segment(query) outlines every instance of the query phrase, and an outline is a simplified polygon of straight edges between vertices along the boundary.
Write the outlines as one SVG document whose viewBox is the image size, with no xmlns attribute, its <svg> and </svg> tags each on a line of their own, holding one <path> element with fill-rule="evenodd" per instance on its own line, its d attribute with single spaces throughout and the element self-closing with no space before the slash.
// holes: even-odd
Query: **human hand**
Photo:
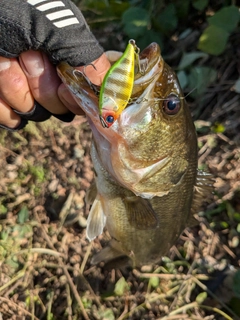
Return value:
<svg viewBox="0 0 240 320">
<path fill-rule="evenodd" d="M 36 102 L 55 115 L 63 115 L 62 119 L 69 110 L 75 114 L 83 114 L 83 112 L 79 107 L 59 78 L 57 74 L 55 66 L 49 60 L 46 54 L 42 52 L 29 50 L 20 54 L 19 59 L 13 58 L 11 59 L 0 57 L 0 124 L 9 128 L 17 128 L 21 123 L 21 116 L 16 112 L 27 113 L 32 111 Z M 105 54 L 104 54 L 91 63 L 96 67 L 94 69 L 92 65 L 85 66 L 84 72 L 91 82 L 97 85 L 101 84 L 105 74 L 110 66 L 110 64 Z M 78 67 L 77 69 L 82 70 L 84 67 Z"/>
<path fill-rule="evenodd" d="M 78 67 L 76 67 L 77 70 L 84 71 L 84 73 L 89 80 L 95 85 L 99 86 L 102 84 L 104 77 L 111 65 L 107 55 L 104 52 L 101 56 L 90 64 L 86 66 Z M 82 110 L 76 102 L 65 85 L 63 83 L 59 86 L 58 90 L 58 94 L 61 100 L 68 109 L 75 114 L 79 115 L 84 114 Z"/>
<path fill-rule="evenodd" d="M 60 61 L 65 61 L 78 69 L 82 70 L 91 81 L 97 85 L 101 84 L 102 80 L 110 65 L 101 47 L 89 28 L 80 10 L 69 0 L 60 0 L 53 8 L 51 4 L 40 4 L 44 1 L 2 0 L 0 14 L 0 64 L 3 68 L 0 68 L 0 127 L 11 128 L 17 130 L 24 127 L 29 120 L 36 121 L 43 121 L 53 115 L 59 119 L 68 122 L 72 120 L 74 115 L 70 110 L 77 114 L 83 114 L 57 76 L 56 66 Z M 91 66 L 95 65 L 96 70 Z"/>
</svg>

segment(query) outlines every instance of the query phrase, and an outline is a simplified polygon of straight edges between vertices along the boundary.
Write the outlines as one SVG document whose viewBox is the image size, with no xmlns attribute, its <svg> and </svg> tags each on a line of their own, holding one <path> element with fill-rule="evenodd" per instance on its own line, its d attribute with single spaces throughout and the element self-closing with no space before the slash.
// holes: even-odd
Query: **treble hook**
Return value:
<svg viewBox="0 0 240 320">
<path fill-rule="evenodd" d="M 135 42 L 135 40 L 131 39 L 130 38 L 129 43 L 131 43 L 135 48 L 135 52 L 136 60 L 138 68 L 138 72 L 139 71 L 141 75 L 144 75 L 146 71 L 146 69 L 143 69 L 140 62 L 140 58 L 139 56 L 140 52 L 140 48 L 138 47 L 137 46 Z"/>
<path fill-rule="evenodd" d="M 99 89 L 98 91 L 97 86 L 92 83 L 87 76 L 85 72 L 86 67 L 90 65 L 97 71 L 96 67 L 91 63 L 90 64 L 84 65 L 83 69 L 82 71 L 78 70 L 75 69 L 73 72 L 74 75 L 77 79 L 76 74 L 77 73 L 81 73 L 81 74 L 84 78 L 90 87 L 98 97 L 99 93 Z"/>
</svg>

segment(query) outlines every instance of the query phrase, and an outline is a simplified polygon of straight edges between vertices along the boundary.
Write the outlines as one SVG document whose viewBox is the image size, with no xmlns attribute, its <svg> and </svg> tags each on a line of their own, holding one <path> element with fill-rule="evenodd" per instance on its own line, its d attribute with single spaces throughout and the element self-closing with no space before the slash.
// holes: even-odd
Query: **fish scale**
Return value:
<svg viewBox="0 0 240 320">
<path fill-rule="evenodd" d="M 90 241 L 102 233 L 105 226 L 111 237 L 109 244 L 93 257 L 92 263 L 106 262 L 124 256 L 128 257 L 128 261 L 134 267 L 152 263 L 158 263 L 176 241 L 185 227 L 197 224 L 192 215 L 201 207 L 201 198 L 205 201 L 212 189 L 212 175 L 197 170 L 198 154 L 197 137 L 189 109 L 185 101 L 177 78 L 174 72 L 162 59 L 159 46 L 153 43 L 140 54 L 140 58 L 147 62 L 145 74 L 135 74 L 131 104 L 121 112 L 117 121 L 107 129 L 103 127 L 99 119 L 98 99 L 82 75 L 77 73 L 77 79 L 73 68 L 65 64 L 61 64 L 58 68 L 59 75 L 86 114 L 93 133 L 93 142 L 91 150 L 91 155 L 96 176 L 95 181 L 89 190 L 87 199 L 91 207 L 87 222 L 86 236 Z M 169 109 L 168 101 L 172 102 Z"/>
</svg>

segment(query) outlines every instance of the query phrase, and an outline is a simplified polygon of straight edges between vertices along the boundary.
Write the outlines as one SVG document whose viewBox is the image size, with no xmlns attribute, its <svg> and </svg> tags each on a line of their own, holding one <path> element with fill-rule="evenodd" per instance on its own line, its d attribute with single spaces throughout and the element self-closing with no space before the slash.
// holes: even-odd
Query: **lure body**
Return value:
<svg viewBox="0 0 240 320">
<path fill-rule="evenodd" d="M 117 119 L 121 113 L 127 105 L 131 96 L 132 90 L 133 89 L 134 77 L 135 57 L 138 53 L 137 50 L 139 50 L 136 45 L 134 40 L 130 40 L 127 46 L 125 51 L 118 61 L 114 63 L 107 73 L 104 79 L 101 87 L 99 99 L 99 103 L 100 119 L 103 126 L 109 128 Z"/>
</svg>

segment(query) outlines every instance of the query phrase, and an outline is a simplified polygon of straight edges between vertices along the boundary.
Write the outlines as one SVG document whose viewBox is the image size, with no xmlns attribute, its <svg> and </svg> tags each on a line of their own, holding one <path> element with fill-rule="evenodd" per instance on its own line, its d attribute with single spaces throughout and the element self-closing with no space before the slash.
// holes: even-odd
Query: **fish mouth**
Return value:
<svg viewBox="0 0 240 320">
<path fill-rule="evenodd" d="M 71 66 L 65 62 L 61 62 L 57 67 L 57 71 L 59 76 L 63 82 L 68 88 L 74 98 L 81 107 L 86 114 L 92 119 L 95 124 L 99 122 L 102 127 L 103 122 L 101 118 L 99 119 L 98 101 L 98 97 L 82 72 Z M 139 72 L 135 74 L 135 78 L 134 82 L 132 98 L 129 105 L 135 100 L 139 90 L 143 85 L 147 86 L 148 83 L 151 82 L 155 74 L 160 72 L 159 65 L 162 59 L 161 57 L 159 44 L 155 43 L 152 43 L 142 51 L 139 56 L 141 68 L 144 70 L 144 75 Z M 110 128 L 114 129 L 114 123 Z M 117 117 L 120 118 L 121 114 Z"/>
<path fill-rule="evenodd" d="M 138 73 L 135 78 L 132 95 L 129 103 L 122 113 L 118 115 L 115 122 L 109 125 L 101 115 L 99 115 L 99 101 L 98 97 L 91 87 L 89 82 L 86 79 L 82 72 L 62 61 L 58 66 L 57 69 L 58 74 L 63 82 L 67 87 L 75 100 L 81 108 L 91 120 L 92 126 L 95 126 L 100 135 L 101 135 L 111 143 L 115 143 L 117 138 L 122 137 L 122 125 L 137 125 L 137 122 L 141 122 L 144 117 L 145 125 L 150 118 L 147 109 L 149 104 L 148 101 L 153 94 L 154 88 L 153 84 L 156 78 L 162 71 L 163 67 L 162 58 L 160 52 L 160 46 L 156 43 L 152 43 L 140 53 L 140 63 L 143 67 L 146 73 L 142 74 Z"/>
</svg>

